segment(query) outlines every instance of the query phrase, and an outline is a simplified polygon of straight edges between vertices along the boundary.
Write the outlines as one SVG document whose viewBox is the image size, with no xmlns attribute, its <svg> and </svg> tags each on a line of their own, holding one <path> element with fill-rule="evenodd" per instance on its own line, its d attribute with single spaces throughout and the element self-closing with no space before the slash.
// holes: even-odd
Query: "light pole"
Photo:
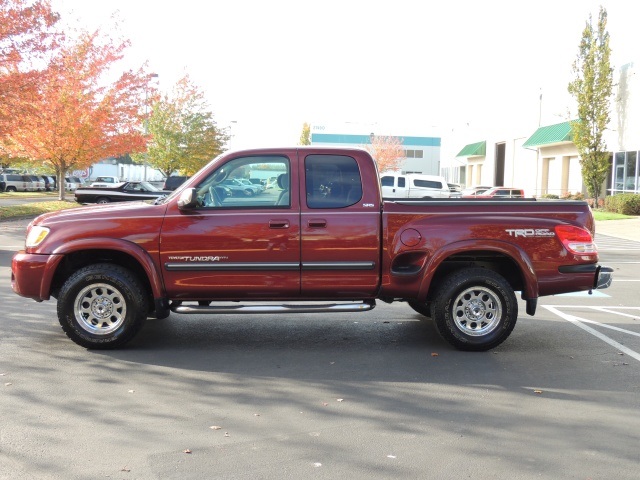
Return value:
<svg viewBox="0 0 640 480">
<path fill-rule="evenodd" d="M 145 87 L 145 111 L 144 130 L 145 138 L 148 134 L 149 111 L 148 92 L 148 83 Z M 148 158 L 148 144 L 146 153 L 145 151 L 144 169 L 143 180 L 147 182 Z M 151 73 L 149 76 L 150 79 L 156 79 L 160 76 L 156 73 Z"/>
</svg>

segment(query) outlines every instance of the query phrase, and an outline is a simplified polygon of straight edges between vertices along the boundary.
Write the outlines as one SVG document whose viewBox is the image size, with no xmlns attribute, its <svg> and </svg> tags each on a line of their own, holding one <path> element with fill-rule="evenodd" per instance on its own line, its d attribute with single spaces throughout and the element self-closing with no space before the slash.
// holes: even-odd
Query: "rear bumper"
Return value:
<svg viewBox="0 0 640 480">
<path fill-rule="evenodd" d="M 609 267 L 602 266 L 598 266 L 594 287 L 597 289 L 603 289 L 607 288 L 611 285 L 613 278 L 613 269 Z"/>
<path fill-rule="evenodd" d="M 559 266 L 559 272 L 563 274 L 589 274 L 593 275 L 593 279 L 592 288 L 597 289 L 603 289 L 607 288 L 611 285 L 613 278 L 613 268 L 603 266 L 596 264 L 588 264 L 587 265 Z"/>
</svg>

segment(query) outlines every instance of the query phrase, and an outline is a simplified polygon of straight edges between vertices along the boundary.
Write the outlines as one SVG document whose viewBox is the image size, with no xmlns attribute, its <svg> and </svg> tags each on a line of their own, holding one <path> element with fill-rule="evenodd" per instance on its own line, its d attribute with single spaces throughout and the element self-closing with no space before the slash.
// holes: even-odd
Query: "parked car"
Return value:
<svg viewBox="0 0 640 480">
<path fill-rule="evenodd" d="M 31 181 L 31 191 L 45 191 L 45 184 L 46 186 L 44 179 L 39 176 L 35 175 L 28 175 Z"/>
<path fill-rule="evenodd" d="M 171 193 L 170 191 L 161 190 L 146 182 L 121 182 L 108 187 L 93 186 L 78 188 L 75 192 L 75 198 L 78 203 L 105 203 L 129 201 L 144 200 L 152 200 Z"/>
<path fill-rule="evenodd" d="M 9 173 L 0 174 L 0 191 L 5 192 L 16 192 L 20 191 L 25 192 L 32 188 L 32 184 L 30 178 L 26 176 L 21 174 Z"/>
<path fill-rule="evenodd" d="M 487 186 L 472 186 L 474 187 L 469 187 L 464 189 L 461 191 L 461 195 L 463 198 L 467 198 L 471 196 L 475 196 L 484 192 L 492 188 L 493 187 Z"/>
<path fill-rule="evenodd" d="M 68 337 L 83 347 L 95 349 L 118 348 L 136 336 L 151 315 L 160 320 L 174 314 L 241 314 L 244 319 L 254 312 L 268 315 L 368 311 L 379 301 L 404 301 L 415 311 L 432 319 L 432 329 L 461 350 L 482 351 L 496 347 L 509 337 L 518 320 L 520 305 L 527 314 L 534 316 L 540 297 L 609 287 L 614 269 L 599 264 L 593 215 L 587 202 L 523 200 L 518 202 L 464 200 L 450 201 L 382 200 L 375 161 L 366 150 L 310 147 L 255 149 L 222 154 L 193 176 L 177 193 L 154 202 L 137 202 L 122 206 L 91 206 L 40 215 L 27 226 L 25 248 L 14 255 L 11 265 L 11 287 L 18 295 L 40 301 L 56 298 L 58 319 Z M 231 205 L 220 204 L 214 189 L 229 175 L 265 163 L 284 170 L 279 183 L 286 196 L 270 195 L 238 199 Z M 330 183 L 348 185 L 327 195 L 322 187 Z M 163 323 L 154 327 L 154 338 L 160 337 Z M 515 347 L 524 346 L 527 336 L 522 334 Z M 191 328 L 208 329 L 199 319 Z M 80 191 L 109 189 L 85 188 Z"/>
<path fill-rule="evenodd" d="M 265 189 L 264 185 L 260 184 L 262 183 L 257 183 L 253 182 L 249 179 L 240 178 L 239 181 L 244 184 L 253 187 L 257 187 L 258 191 L 258 193 L 263 192 Z"/>
<path fill-rule="evenodd" d="M 386 172 L 380 178 L 383 198 L 450 198 L 450 190 L 444 177 L 438 176 L 419 174 L 403 174 L 396 172 Z"/>
<path fill-rule="evenodd" d="M 250 197 L 256 195 L 261 192 L 259 187 L 248 182 L 248 185 L 244 183 L 238 178 L 234 178 L 225 180 L 220 184 L 230 189 L 233 196 L 243 196 Z"/>
<path fill-rule="evenodd" d="M 55 180 L 53 177 L 45 175 L 40 175 L 39 178 L 44 182 L 45 188 L 44 186 L 45 191 L 54 191 L 55 189 Z"/>
<path fill-rule="evenodd" d="M 99 176 L 89 182 L 91 186 L 96 186 L 96 184 L 100 184 L 100 186 L 103 184 L 109 184 L 113 185 L 119 183 L 121 183 L 121 181 L 118 177 L 114 176 Z"/>
<path fill-rule="evenodd" d="M 510 187 L 494 187 L 484 192 L 476 195 L 470 198 L 484 199 L 495 198 L 525 198 L 524 191 L 521 189 Z"/>
<path fill-rule="evenodd" d="M 187 176 L 171 176 L 166 178 L 163 189 L 166 190 L 172 191 L 176 189 L 186 181 L 189 177 Z"/>
<path fill-rule="evenodd" d="M 461 190 L 461 186 L 459 184 L 451 183 L 447 183 L 449 190 L 450 194 L 450 198 L 458 198 L 462 196 Z"/>
<path fill-rule="evenodd" d="M 68 191 L 74 191 L 77 189 L 77 185 L 75 182 L 71 181 L 69 177 L 65 177 L 65 190 Z"/>
</svg>

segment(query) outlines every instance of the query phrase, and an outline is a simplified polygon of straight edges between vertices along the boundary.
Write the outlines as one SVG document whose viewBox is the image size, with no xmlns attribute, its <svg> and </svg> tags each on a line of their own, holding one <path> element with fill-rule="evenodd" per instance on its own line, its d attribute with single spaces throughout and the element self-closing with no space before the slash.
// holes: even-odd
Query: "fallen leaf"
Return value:
<svg viewBox="0 0 640 480">
<path fill-rule="evenodd" d="M 387 458 L 393 459 L 398 458 L 394 455 L 387 455 Z"/>
<path fill-rule="evenodd" d="M 439 355 L 439 354 L 434 352 L 430 354 L 432 355 L 430 356 L 434 357 L 438 357 Z"/>
<path fill-rule="evenodd" d="M 209 428 L 213 430 L 219 430 L 223 428 L 220 426 L 210 426 Z"/>
<path fill-rule="evenodd" d="M 134 390 L 128 390 L 128 393 L 133 393 L 136 391 Z"/>
<path fill-rule="evenodd" d="M 313 464 L 315 468 L 316 467 L 317 468 L 322 466 L 322 464 L 318 462 L 317 462 Z"/>
<path fill-rule="evenodd" d="M 338 402 L 342 402 L 345 400 L 341 398 L 339 398 L 335 400 Z"/>
<path fill-rule="evenodd" d="M 119 471 L 124 472 L 129 472 L 132 470 L 126 466 L 124 467 Z"/>
<path fill-rule="evenodd" d="M 5 376 L 8 374 L 6 373 L 0 373 L 0 376 Z"/>
<path fill-rule="evenodd" d="M 226 437 L 230 437 L 229 433 L 227 432 L 225 432 L 224 435 Z"/>
<path fill-rule="evenodd" d="M 336 363 L 334 362 L 330 362 L 330 365 L 334 365 Z"/>
<path fill-rule="evenodd" d="M 625 355 L 624 354 L 623 352 L 618 352 L 617 354 L 621 356 Z"/>
<path fill-rule="evenodd" d="M 259 417 L 261 415 L 257 413 L 252 414 L 256 417 Z"/>
<path fill-rule="evenodd" d="M 328 406 L 328 403 L 324 402 L 321 404 L 324 406 Z"/>
<path fill-rule="evenodd" d="M 541 394 L 544 392 L 541 390 L 534 390 L 534 393 L 537 394 Z"/>
<path fill-rule="evenodd" d="M 186 449 L 182 452 L 186 454 L 191 454 L 192 452 L 190 449 Z"/>
<path fill-rule="evenodd" d="M 10 386 L 13 384 L 9 382 L 4 384 L 6 386 Z"/>
</svg>

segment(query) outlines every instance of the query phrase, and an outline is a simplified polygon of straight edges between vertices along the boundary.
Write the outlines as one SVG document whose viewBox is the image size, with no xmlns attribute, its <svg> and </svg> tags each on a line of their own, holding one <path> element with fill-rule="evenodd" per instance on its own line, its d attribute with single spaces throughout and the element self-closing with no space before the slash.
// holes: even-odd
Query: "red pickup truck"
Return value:
<svg viewBox="0 0 640 480">
<path fill-rule="evenodd" d="M 57 298 L 57 313 L 63 329 L 73 341 L 86 348 L 116 348 L 136 336 L 148 317 L 164 318 L 171 314 L 225 314 L 333 312 L 365 311 L 374 308 L 377 299 L 386 302 L 403 301 L 419 313 L 432 318 L 441 336 L 462 350 L 486 350 L 497 346 L 510 335 L 519 314 L 515 292 L 520 292 L 528 314 L 533 315 L 540 296 L 608 287 L 612 270 L 598 265 L 593 218 L 587 203 L 575 201 L 437 199 L 416 201 L 382 199 L 376 164 L 366 151 L 357 149 L 302 147 L 228 152 L 215 159 L 172 194 L 154 201 L 83 207 L 39 216 L 28 226 L 25 250 L 16 253 L 12 262 L 12 288 L 17 294 L 40 301 Z M 225 180 L 236 178 L 277 178 L 278 185 L 251 196 L 229 196 L 221 186 Z"/>
</svg>

